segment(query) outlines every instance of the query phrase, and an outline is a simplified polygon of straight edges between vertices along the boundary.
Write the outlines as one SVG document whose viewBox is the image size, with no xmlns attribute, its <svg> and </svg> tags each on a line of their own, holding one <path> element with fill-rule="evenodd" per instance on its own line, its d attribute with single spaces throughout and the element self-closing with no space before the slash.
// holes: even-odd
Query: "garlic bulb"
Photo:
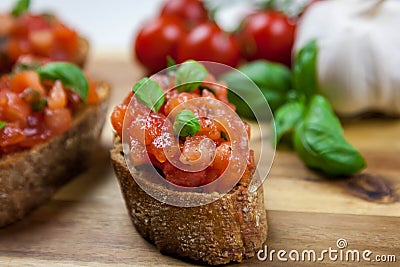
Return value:
<svg viewBox="0 0 400 267">
<path fill-rule="evenodd" d="M 359 114 L 368 111 L 374 111 L 394 115 L 400 115 L 400 0 L 330 0 L 318 2 L 309 7 L 299 23 L 294 51 L 298 50 L 311 39 L 316 39 L 318 46 L 318 60 L 317 64 L 319 88 L 320 92 L 328 98 L 336 112 L 340 115 L 346 116 Z"/>
</svg>

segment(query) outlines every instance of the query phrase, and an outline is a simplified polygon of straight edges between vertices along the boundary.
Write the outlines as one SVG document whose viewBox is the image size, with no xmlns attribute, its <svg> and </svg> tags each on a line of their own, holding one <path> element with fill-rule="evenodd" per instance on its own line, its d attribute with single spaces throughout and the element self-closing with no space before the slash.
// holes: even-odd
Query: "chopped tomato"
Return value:
<svg viewBox="0 0 400 267">
<path fill-rule="evenodd" d="M 133 95 L 132 91 L 124 100 L 123 103 L 117 105 L 114 109 L 111 115 L 111 123 L 114 129 L 120 138 L 122 139 L 122 129 L 125 116 L 128 105 Z"/>
<path fill-rule="evenodd" d="M 199 132 L 195 135 L 202 135 L 206 136 L 211 139 L 215 141 L 219 140 L 221 137 L 221 132 L 223 129 L 221 125 L 217 122 L 211 119 L 202 117 L 198 119 L 198 120 L 200 124 L 201 128 Z"/>
<path fill-rule="evenodd" d="M 87 103 L 90 104 L 95 104 L 99 102 L 100 100 L 100 99 L 96 90 L 96 85 L 94 83 L 90 83 L 89 86 L 88 96 L 86 100 Z"/>
<path fill-rule="evenodd" d="M 15 68 L 13 73 L 1 76 L 0 81 L 0 121 L 5 124 L 0 130 L 0 157 L 5 154 L 15 152 L 29 148 L 46 141 L 70 129 L 72 122 L 72 115 L 83 105 L 81 99 L 77 93 L 65 88 L 60 80 L 52 81 L 41 81 L 36 71 L 32 70 L 22 70 Z M 40 60 L 36 61 L 30 56 L 21 58 L 21 64 L 25 65 L 40 66 L 44 61 Z"/>
<path fill-rule="evenodd" d="M 48 52 L 51 48 L 53 44 L 54 40 L 54 38 L 53 34 L 50 29 L 42 29 L 44 30 L 40 30 L 34 31 L 29 33 L 28 38 L 29 41 L 33 52 L 39 55 L 47 56 Z"/>
<path fill-rule="evenodd" d="M 219 171 L 219 174 L 222 174 L 225 170 L 229 163 L 229 162 L 231 155 L 231 146 L 229 142 L 224 142 L 216 149 L 216 153 L 212 166 Z"/>
<path fill-rule="evenodd" d="M 0 67 L 0 72 L 9 72 L 13 64 L 17 61 L 20 56 L 31 54 L 37 56 L 47 57 L 53 60 L 60 60 L 74 62 L 78 53 L 79 45 L 79 37 L 77 32 L 63 24 L 57 17 L 47 14 L 43 14 L 37 15 L 29 13 L 25 13 L 17 17 L 13 17 L 9 15 L 0 15 L 0 35 L 2 40 L 0 48 L 0 53 L 2 56 Z"/>
<path fill-rule="evenodd" d="M 45 90 L 41 84 L 40 79 L 37 73 L 37 72 L 30 70 L 27 71 L 23 71 L 16 74 L 15 74 L 11 80 L 10 88 L 12 92 L 19 93 L 23 92 L 26 88 L 30 88 L 35 90 L 39 92 L 41 95 L 45 95 Z"/>
<path fill-rule="evenodd" d="M 125 104 L 118 104 L 114 109 L 111 115 L 111 122 L 114 129 L 117 133 L 120 138 L 122 138 L 122 130 L 124 119 L 126 113 L 127 105 Z"/>
<path fill-rule="evenodd" d="M 72 123 L 72 118 L 70 110 L 69 110 L 65 108 L 62 108 L 58 109 L 46 109 L 44 118 L 46 126 L 50 130 L 55 134 L 58 135 L 63 133 L 69 129 Z"/>
<path fill-rule="evenodd" d="M 164 107 L 164 111 L 167 116 L 174 108 L 183 103 L 190 100 L 200 96 L 193 93 L 183 92 L 172 97 L 168 100 Z"/>
<path fill-rule="evenodd" d="M 12 30 L 14 23 L 14 19 L 11 15 L 7 14 L 0 14 L 0 36 L 5 36 L 9 34 Z"/>
<path fill-rule="evenodd" d="M 180 186 L 191 187 L 195 187 L 199 186 L 203 184 L 203 181 L 207 179 L 207 174 L 206 170 L 201 171 L 197 172 L 186 172 L 179 169 L 174 166 L 171 163 L 167 162 L 164 165 L 163 171 L 166 180 Z"/>
<path fill-rule="evenodd" d="M 73 55 L 76 50 L 78 46 L 78 36 L 77 32 L 69 28 L 65 25 L 59 21 L 56 21 L 53 26 L 54 38 L 57 44 L 59 49 L 65 50 L 69 56 Z"/>
<path fill-rule="evenodd" d="M 0 130 L 0 147 L 4 147 L 16 144 L 24 140 L 26 136 L 22 130 L 15 124 L 10 123 Z"/>
<path fill-rule="evenodd" d="M 60 81 L 56 81 L 53 86 L 50 90 L 48 95 L 47 102 L 48 107 L 53 110 L 58 109 L 64 108 L 66 105 L 67 101 L 67 97 L 62 84 Z"/>
<path fill-rule="evenodd" d="M 24 101 L 15 93 L 8 91 L 0 91 L 0 103 L 2 112 L 1 113 L 1 121 L 13 122 L 17 123 L 22 126 L 26 125 L 26 120 L 31 110 L 29 104 Z"/>
</svg>

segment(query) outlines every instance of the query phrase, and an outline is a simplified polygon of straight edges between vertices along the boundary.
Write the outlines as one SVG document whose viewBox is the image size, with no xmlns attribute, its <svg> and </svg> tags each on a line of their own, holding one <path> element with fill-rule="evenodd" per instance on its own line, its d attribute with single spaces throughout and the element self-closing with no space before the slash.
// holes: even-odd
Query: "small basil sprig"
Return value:
<svg viewBox="0 0 400 267">
<path fill-rule="evenodd" d="M 310 40 L 306 45 L 301 48 L 297 54 L 294 62 L 293 73 L 293 84 L 294 88 L 298 93 L 303 94 L 308 98 L 317 92 L 317 61 L 318 51 L 317 44 L 315 40 Z"/>
<path fill-rule="evenodd" d="M 42 97 L 41 93 L 38 91 L 32 88 L 27 87 L 22 93 L 21 96 L 24 101 L 30 104 L 33 111 L 36 112 L 42 111 L 46 106 L 47 104 L 47 99 L 44 97 Z"/>
<path fill-rule="evenodd" d="M 208 73 L 207 69 L 200 63 L 193 60 L 188 60 L 181 64 L 176 71 L 176 84 L 178 87 L 178 92 L 192 92 L 200 85 L 203 80 L 207 77 Z"/>
<path fill-rule="evenodd" d="M 175 118 L 174 124 L 173 125 L 173 129 L 176 135 L 180 136 L 181 137 L 193 136 L 201 129 L 198 119 L 192 111 L 188 110 L 184 110 L 180 111 Z"/>
<path fill-rule="evenodd" d="M 150 78 L 145 77 L 139 81 L 134 85 L 132 89 L 135 94 L 135 97 L 142 103 L 152 110 L 158 112 L 165 100 L 164 96 L 164 92 L 160 85 L 155 81 L 150 79 Z"/>
<path fill-rule="evenodd" d="M 254 110 L 265 109 L 265 102 L 254 90 L 254 86 L 251 82 L 255 83 L 261 91 L 268 103 L 272 111 L 274 111 L 286 101 L 288 92 L 291 88 L 292 80 L 292 75 L 289 69 L 282 64 L 269 62 L 264 60 L 257 60 L 243 66 L 238 69 L 241 72 L 234 71 L 224 75 L 219 79 L 226 81 L 232 90 L 228 90 L 228 98 L 230 102 L 236 106 L 237 113 L 241 116 L 249 118 L 254 118 L 253 113 L 250 108 L 250 107 Z M 234 92 L 247 96 L 248 104 Z"/>
<path fill-rule="evenodd" d="M 302 120 L 305 109 L 304 103 L 299 101 L 295 101 L 293 102 L 289 102 L 278 109 L 275 114 L 276 141 L 278 144 L 285 135 L 290 136 L 293 132 L 297 124 Z"/>
<path fill-rule="evenodd" d="M 81 69 L 75 65 L 65 62 L 52 62 L 40 67 L 36 70 L 42 80 L 51 80 L 53 81 L 60 80 L 64 86 L 70 89 L 75 92 L 80 96 L 83 101 L 86 101 L 88 94 L 89 88 L 88 81 Z"/>
<path fill-rule="evenodd" d="M 298 154 L 309 167 L 317 169 L 331 175 L 350 175 L 360 171 L 366 166 L 365 160 L 357 150 L 345 140 L 342 128 L 338 119 L 335 115 L 328 101 L 323 97 L 319 95 L 314 95 L 311 99 L 304 116 L 303 120 L 299 122 L 295 129 L 293 136 L 293 142 L 295 150 Z"/>
<path fill-rule="evenodd" d="M 0 129 L 4 128 L 5 127 L 7 123 L 4 121 L 0 121 Z"/>
<path fill-rule="evenodd" d="M 11 12 L 11 13 L 14 17 L 18 17 L 19 16 L 27 11 L 28 11 L 30 4 L 30 0 L 18 0 L 14 6 Z"/>
</svg>

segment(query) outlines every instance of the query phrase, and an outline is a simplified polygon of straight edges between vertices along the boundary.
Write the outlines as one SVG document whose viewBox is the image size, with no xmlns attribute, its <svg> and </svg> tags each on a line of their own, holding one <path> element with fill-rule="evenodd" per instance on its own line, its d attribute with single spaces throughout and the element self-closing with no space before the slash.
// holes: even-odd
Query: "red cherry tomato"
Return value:
<svg viewBox="0 0 400 267">
<path fill-rule="evenodd" d="M 208 20 L 208 14 L 206 9 L 202 1 L 198 0 L 167 0 L 161 10 L 161 16 L 170 15 L 176 16 L 186 23 L 184 24 L 189 28 L 190 28 L 200 23 Z"/>
<path fill-rule="evenodd" d="M 277 11 L 268 10 L 256 12 L 245 17 L 238 33 L 238 36 L 242 53 L 247 60 L 264 59 L 282 63 L 288 66 L 291 66 L 291 52 L 294 40 L 295 26 L 283 13 Z"/>
<path fill-rule="evenodd" d="M 137 36 L 134 45 L 134 52 L 137 58 L 150 72 L 154 73 L 164 69 L 167 65 L 167 56 L 171 56 L 172 58 L 176 58 L 176 48 L 180 39 L 186 32 L 184 24 L 181 20 L 176 17 L 170 16 L 162 16 L 152 20 L 143 26 Z"/>
<path fill-rule="evenodd" d="M 181 41 L 178 46 L 177 61 L 179 63 L 189 59 L 211 61 L 222 63 L 232 66 L 236 66 L 240 58 L 239 48 L 236 39 L 231 35 L 224 32 L 214 23 L 208 22 L 199 25 L 193 28 Z"/>
</svg>

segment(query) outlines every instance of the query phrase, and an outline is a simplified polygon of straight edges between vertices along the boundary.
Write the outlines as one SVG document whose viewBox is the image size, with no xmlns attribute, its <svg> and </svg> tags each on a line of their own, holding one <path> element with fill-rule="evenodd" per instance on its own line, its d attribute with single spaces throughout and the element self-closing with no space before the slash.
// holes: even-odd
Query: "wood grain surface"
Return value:
<svg viewBox="0 0 400 267">
<path fill-rule="evenodd" d="M 279 261 L 275 253 L 273 260 L 260 261 L 256 258 L 243 262 L 241 266 L 313 266 L 317 264 L 325 266 L 400 266 L 400 120 L 375 118 L 361 120 L 345 121 L 345 136 L 360 150 L 367 160 L 368 168 L 360 175 L 347 179 L 329 179 L 305 168 L 297 156 L 288 150 L 278 151 L 268 178 L 264 184 L 266 205 L 270 229 L 267 244 L 269 250 L 284 250 L 288 253 L 292 250 L 297 250 L 301 253 L 305 250 L 315 250 L 318 257 L 322 250 L 335 249 L 339 250 L 336 243 L 338 239 L 346 239 L 347 247 L 341 250 L 344 254 L 347 250 L 371 251 L 370 259 L 375 259 L 376 255 L 395 255 L 397 262 L 378 262 L 331 260 L 325 255 L 325 261 Z M 132 226 L 125 208 L 117 181 L 112 171 L 108 156 L 112 134 L 110 125 L 107 120 L 101 140 L 103 146 L 93 158 L 93 167 L 62 188 L 52 199 L 20 221 L 7 227 L 0 229 L 0 266 L 190 266 L 196 264 L 160 254 L 153 245 L 142 239 Z M 113 86 L 113 90 L 110 109 L 124 97 L 135 82 L 144 75 L 144 71 L 126 58 L 117 55 L 112 57 L 93 57 L 87 68 L 95 78 L 109 81 Z"/>
</svg>

